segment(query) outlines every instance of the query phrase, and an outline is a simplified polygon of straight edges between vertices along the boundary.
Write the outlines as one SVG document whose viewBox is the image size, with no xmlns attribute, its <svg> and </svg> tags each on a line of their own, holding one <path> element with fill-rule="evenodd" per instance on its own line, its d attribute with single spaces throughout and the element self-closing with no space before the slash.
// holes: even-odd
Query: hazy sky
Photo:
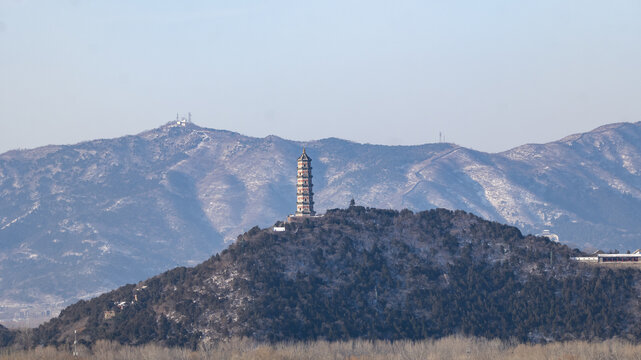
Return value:
<svg viewBox="0 0 641 360">
<path fill-rule="evenodd" d="M 526 142 L 547 142 L 608 123 L 641 120 L 641 1 L 540 0 L 304 1 L 278 1 L 40 0 L 0 0 L 0 152 L 54 143 L 60 144 L 132 134 L 164 124 L 180 113 L 192 112 L 196 124 L 260 137 L 272 134 L 297 141 L 333 137 L 380 144 L 417 144 L 437 141 L 440 130 L 448 141 L 485 151 L 501 151 Z"/>
</svg>

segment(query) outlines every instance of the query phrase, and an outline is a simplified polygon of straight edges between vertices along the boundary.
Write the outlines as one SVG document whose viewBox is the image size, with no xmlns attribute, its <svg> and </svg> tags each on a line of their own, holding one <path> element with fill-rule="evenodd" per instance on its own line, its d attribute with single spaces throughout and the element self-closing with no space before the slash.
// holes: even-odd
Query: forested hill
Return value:
<svg viewBox="0 0 641 360">
<path fill-rule="evenodd" d="M 266 341 L 357 338 L 414 339 L 459 334 L 537 341 L 620 337 L 636 339 L 641 335 L 638 286 L 640 272 L 635 269 L 614 270 L 574 263 L 568 258 L 580 252 L 542 238 L 523 236 L 516 228 L 487 221 L 465 212 L 439 209 L 421 212 L 382 210 L 353 206 L 344 210 L 330 210 L 323 217 L 285 224 L 286 232 L 254 228 L 242 235 L 226 250 L 193 268 L 177 268 L 134 285 L 128 285 L 88 301 L 81 301 L 65 309 L 60 316 L 34 330 L 34 344 L 55 344 L 73 341 L 73 330 L 77 329 L 80 342 L 111 339 L 130 344 L 151 342 L 193 346 L 203 339 L 215 340 L 243 336 Z"/>
</svg>

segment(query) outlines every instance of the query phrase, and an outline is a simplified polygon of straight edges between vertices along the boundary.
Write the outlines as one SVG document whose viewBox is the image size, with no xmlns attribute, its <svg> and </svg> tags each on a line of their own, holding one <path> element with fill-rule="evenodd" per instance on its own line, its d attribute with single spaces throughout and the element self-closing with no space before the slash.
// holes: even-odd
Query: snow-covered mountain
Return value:
<svg viewBox="0 0 641 360">
<path fill-rule="evenodd" d="M 525 233 L 541 233 L 545 228 L 560 236 L 561 241 L 585 248 L 632 250 L 641 247 L 641 137 L 641 123 L 613 124 L 547 144 L 522 146 L 502 153 L 488 154 L 450 144 L 429 144 L 417 146 L 386 146 L 355 143 L 333 138 L 307 142 L 288 141 L 275 136 L 253 138 L 226 131 L 202 128 L 190 123 L 172 123 L 134 136 L 8 152 L 0 156 L 0 311 L 6 316 L 28 304 L 55 304 L 88 297 L 126 283 L 138 281 L 175 266 L 196 264 L 208 258 L 253 225 L 267 226 L 295 211 L 295 162 L 304 145 L 312 158 L 316 211 L 346 206 L 353 197 L 357 204 L 374 207 L 419 210 L 440 207 L 465 210 L 485 218 L 518 226 Z"/>
</svg>

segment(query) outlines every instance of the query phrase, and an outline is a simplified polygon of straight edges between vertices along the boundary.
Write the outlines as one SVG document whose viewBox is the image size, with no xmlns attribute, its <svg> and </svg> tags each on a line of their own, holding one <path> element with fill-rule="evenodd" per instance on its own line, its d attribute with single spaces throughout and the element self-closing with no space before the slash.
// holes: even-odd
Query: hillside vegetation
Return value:
<svg viewBox="0 0 641 360">
<path fill-rule="evenodd" d="M 0 326 L 0 348 L 9 345 L 13 340 L 16 332 L 12 332 L 5 327 L 1 325 Z"/>
<path fill-rule="evenodd" d="M 111 340 L 126 344 L 160 343 L 171 346 L 197 347 L 198 343 L 241 337 L 270 342 L 289 341 L 364 339 L 384 339 L 388 340 L 438 338 L 456 334 L 534 342 L 558 340 L 621 338 L 637 341 L 641 332 L 639 317 L 639 270 L 628 268 L 615 270 L 573 263 L 569 257 L 580 252 L 542 238 L 524 236 L 515 228 L 484 220 L 465 212 L 439 209 L 421 212 L 382 210 L 353 206 L 345 210 L 329 210 L 325 216 L 287 224 L 285 233 L 255 227 L 242 235 L 227 249 L 194 268 L 177 268 L 137 284 L 128 285 L 89 301 L 81 301 L 67 308 L 56 318 L 36 329 L 31 338 L 32 344 L 57 345 L 71 342 L 76 328 L 81 343 L 91 344 L 99 340 Z"/>
</svg>

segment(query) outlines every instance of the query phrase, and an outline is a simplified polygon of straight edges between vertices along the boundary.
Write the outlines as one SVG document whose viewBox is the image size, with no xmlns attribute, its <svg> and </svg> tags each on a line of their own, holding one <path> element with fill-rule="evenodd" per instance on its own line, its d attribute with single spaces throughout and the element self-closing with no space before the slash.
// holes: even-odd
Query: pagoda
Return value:
<svg viewBox="0 0 641 360">
<path fill-rule="evenodd" d="M 297 161 L 297 203 L 295 216 L 315 216 L 315 212 L 313 208 L 312 174 L 311 169 L 312 171 L 311 163 L 312 159 L 306 154 L 305 148 L 303 148 L 303 152 Z"/>
</svg>

